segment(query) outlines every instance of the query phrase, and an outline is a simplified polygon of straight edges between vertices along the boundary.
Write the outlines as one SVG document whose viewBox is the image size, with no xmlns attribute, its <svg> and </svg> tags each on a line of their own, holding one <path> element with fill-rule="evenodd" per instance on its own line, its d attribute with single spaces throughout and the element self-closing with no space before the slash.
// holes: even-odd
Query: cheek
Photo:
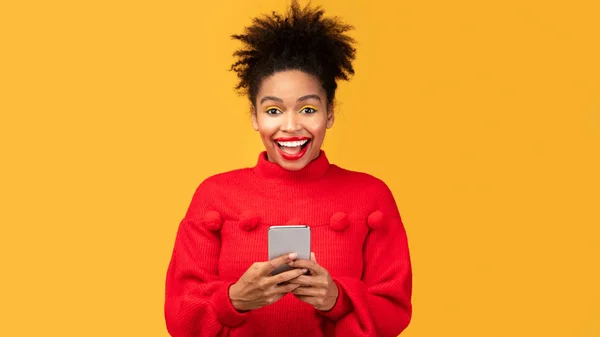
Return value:
<svg viewBox="0 0 600 337">
<path fill-rule="evenodd" d="M 258 130 L 262 138 L 266 139 L 270 139 L 276 133 L 277 129 L 277 125 L 274 120 L 266 118 L 263 118 L 258 120 Z"/>
<path fill-rule="evenodd" d="M 326 124 L 324 123 L 314 123 L 314 124 L 310 126 L 309 131 L 313 136 L 313 137 L 317 139 L 321 139 L 324 138 L 326 131 Z"/>
</svg>

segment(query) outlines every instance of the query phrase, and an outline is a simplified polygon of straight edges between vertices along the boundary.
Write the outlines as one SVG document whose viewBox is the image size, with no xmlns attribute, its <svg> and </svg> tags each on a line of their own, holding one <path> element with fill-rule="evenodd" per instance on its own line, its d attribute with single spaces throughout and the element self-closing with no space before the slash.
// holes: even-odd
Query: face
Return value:
<svg viewBox="0 0 600 337">
<path fill-rule="evenodd" d="M 327 129 L 333 125 L 334 117 L 332 109 L 328 104 L 326 94 L 317 79 L 313 76 L 298 70 L 289 70 L 275 73 L 262 81 L 252 113 L 252 120 L 253 128 L 258 131 L 265 147 L 269 161 L 276 163 L 288 170 L 300 170 L 313 160 L 318 157 Z"/>
</svg>

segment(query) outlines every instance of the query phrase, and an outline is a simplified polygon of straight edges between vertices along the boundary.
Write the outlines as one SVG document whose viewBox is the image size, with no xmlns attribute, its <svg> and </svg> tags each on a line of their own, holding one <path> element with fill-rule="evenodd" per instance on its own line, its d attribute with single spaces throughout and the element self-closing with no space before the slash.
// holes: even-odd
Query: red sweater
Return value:
<svg viewBox="0 0 600 337">
<path fill-rule="evenodd" d="M 322 150 L 320 156 L 300 171 L 288 171 L 267 160 L 265 151 L 260 156 L 256 166 L 215 175 L 202 182 L 195 192 L 188 210 L 179 227 L 166 279 L 165 319 L 168 331 L 174 337 L 219 336 L 278 336 L 337 336 L 341 337 L 364 336 L 395 337 L 407 327 L 411 318 L 412 273 L 406 233 L 392 193 L 383 181 L 367 174 L 346 170 L 330 163 Z M 268 260 L 267 232 L 270 225 L 305 224 L 311 226 L 311 245 L 319 264 L 327 270 L 339 288 L 339 298 L 331 311 L 322 312 L 288 294 L 274 304 L 244 313 L 236 311 L 228 297 L 228 290 L 253 263 Z"/>
</svg>

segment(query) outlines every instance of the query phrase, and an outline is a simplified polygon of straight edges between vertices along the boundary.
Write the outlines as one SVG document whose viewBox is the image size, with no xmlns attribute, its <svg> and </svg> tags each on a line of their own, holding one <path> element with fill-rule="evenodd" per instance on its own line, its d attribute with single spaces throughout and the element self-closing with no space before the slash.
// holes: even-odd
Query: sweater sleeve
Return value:
<svg viewBox="0 0 600 337">
<path fill-rule="evenodd" d="M 233 282 L 226 282 L 218 278 L 218 260 L 221 246 L 219 233 L 220 219 L 217 213 L 210 210 L 206 188 L 202 185 L 197 190 L 189 209 L 186 215 L 179 225 L 171 258 L 167 271 L 166 281 L 165 316 L 167 329 L 172 337 L 223 336 L 228 335 L 228 331 L 244 323 L 246 319 L 246 315 L 237 311 L 230 302 L 228 291 Z M 203 218 L 204 214 L 213 215 Z"/>
<path fill-rule="evenodd" d="M 363 248 L 364 266 L 362 279 L 343 277 L 334 278 L 340 292 L 338 300 L 332 310 L 320 314 L 336 322 L 336 336 L 361 336 L 396 337 L 407 327 L 411 319 L 412 311 L 411 299 L 412 291 L 412 272 L 406 232 L 391 191 L 384 185 L 379 194 L 380 205 L 379 210 L 372 213 L 367 220 L 370 228 Z"/>
</svg>

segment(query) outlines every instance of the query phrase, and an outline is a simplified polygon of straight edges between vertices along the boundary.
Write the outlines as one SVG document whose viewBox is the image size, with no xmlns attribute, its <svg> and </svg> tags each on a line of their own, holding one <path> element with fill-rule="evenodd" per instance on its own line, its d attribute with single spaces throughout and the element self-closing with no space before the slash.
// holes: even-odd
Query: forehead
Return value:
<svg viewBox="0 0 600 337">
<path fill-rule="evenodd" d="M 322 98 L 322 101 L 325 101 L 325 92 L 317 78 L 304 72 L 296 70 L 288 70 L 275 73 L 262 81 L 257 97 L 257 101 L 260 103 L 261 98 L 265 96 L 272 96 L 280 98 L 287 102 L 287 101 L 294 102 L 299 98 L 307 95 L 316 94 Z"/>
</svg>

